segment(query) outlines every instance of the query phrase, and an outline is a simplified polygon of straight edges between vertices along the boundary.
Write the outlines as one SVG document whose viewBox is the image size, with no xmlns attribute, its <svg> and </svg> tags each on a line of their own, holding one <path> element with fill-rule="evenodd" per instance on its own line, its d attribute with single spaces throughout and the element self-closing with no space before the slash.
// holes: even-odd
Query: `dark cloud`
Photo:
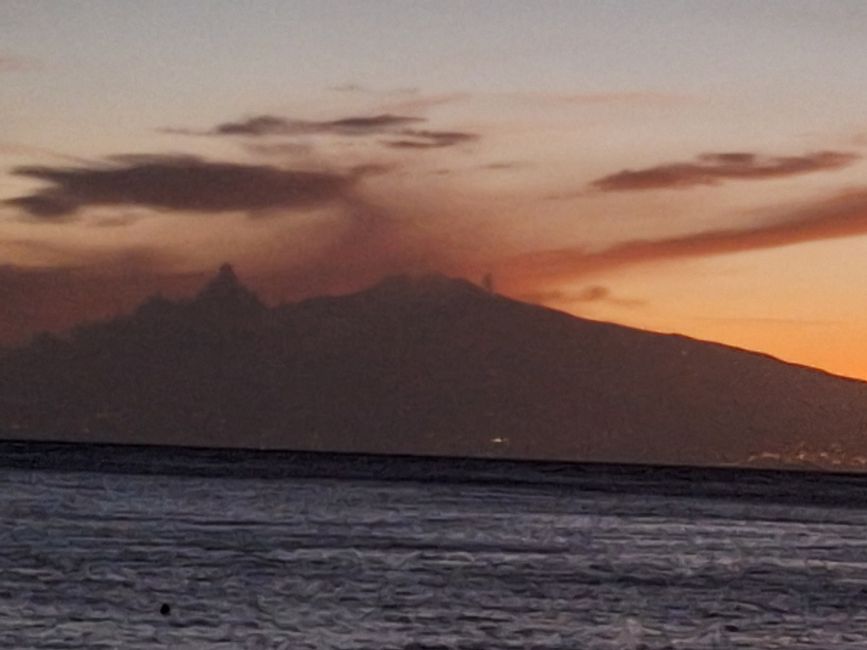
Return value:
<svg viewBox="0 0 867 650">
<path fill-rule="evenodd" d="M 315 207 L 346 198 L 357 176 L 325 172 L 281 169 L 273 166 L 212 162 L 189 156 L 116 156 L 102 166 L 29 166 L 14 168 L 13 174 L 46 182 L 50 185 L 31 194 L 5 201 L 9 205 L 20 208 L 33 218 L 49 220 L 71 216 L 80 208 L 90 206 L 144 207 L 161 210 L 215 213 L 233 211 L 257 212 L 267 210 Z"/>
<path fill-rule="evenodd" d="M 799 156 L 761 157 L 753 153 L 736 152 L 728 153 L 711 153 L 698 156 L 695 162 L 666 164 L 638 170 L 625 170 L 600 178 L 590 184 L 592 188 L 604 192 L 658 189 L 662 188 L 679 189 L 702 185 L 714 185 L 727 180 L 754 180 L 785 177 L 842 168 L 852 164 L 861 158 L 857 154 L 832 151 L 819 151 Z"/>
<path fill-rule="evenodd" d="M 385 114 L 366 117 L 352 117 L 326 122 L 317 123 L 321 128 L 342 133 L 377 133 L 385 131 L 415 123 L 424 122 L 424 118 Z"/>
<path fill-rule="evenodd" d="M 252 137 L 305 135 L 314 134 L 335 134 L 357 136 L 391 133 L 402 128 L 425 121 L 424 118 L 386 113 L 367 116 L 354 116 L 326 121 L 294 120 L 272 115 L 260 115 L 237 121 L 222 123 L 207 131 L 199 131 L 183 129 L 165 129 L 166 132 L 190 135 L 241 136 Z"/>
<path fill-rule="evenodd" d="M 393 148 L 416 149 L 443 148 L 474 141 L 479 139 L 479 135 L 473 133 L 454 131 L 408 130 L 403 130 L 400 135 L 404 137 L 399 140 L 385 142 L 388 146 Z"/>
<path fill-rule="evenodd" d="M 652 240 L 641 240 L 626 242 L 601 251 L 590 251 L 580 248 L 562 249 L 536 252 L 512 258 L 503 264 L 502 274 L 509 276 L 512 285 L 535 287 L 563 281 L 571 281 L 578 277 L 640 264 L 768 249 L 810 242 L 867 235 L 867 188 L 803 205 L 780 215 L 777 219 L 740 228 L 711 230 L 674 237 Z"/>
<path fill-rule="evenodd" d="M 354 116 L 328 121 L 293 120 L 273 115 L 260 115 L 237 121 L 222 123 L 207 131 L 198 131 L 183 129 L 164 129 L 163 132 L 188 135 L 227 136 L 240 136 L 257 139 L 268 137 L 311 135 L 323 135 L 327 134 L 349 136 L 391 135 L 398 139 L 383 141 L 387 147 L 402 149 L 424 149 L 443 148 L 478 140 L 479 134 L 457 131 L 433 130 L 410 128 L 414 125 L 426 122 L 426 118 L 390 113 L 383 113 L 369 116 Z"/>
<path fill-rule="evenodd" d="M 235 135 L 258 136 L 291 132 L 293 128 L 298 128 L 299 125 L 293 123 L 283 118 L 267 115 L 261 115 L 240 121 L 223 123 L 216 126 L 211 132 L 213 135 Z"/>
</svg>

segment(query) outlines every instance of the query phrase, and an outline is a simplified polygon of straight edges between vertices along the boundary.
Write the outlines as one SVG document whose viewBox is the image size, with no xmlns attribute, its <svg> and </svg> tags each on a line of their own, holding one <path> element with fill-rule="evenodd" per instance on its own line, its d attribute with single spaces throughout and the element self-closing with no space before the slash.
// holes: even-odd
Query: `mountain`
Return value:
<svg viewBox="0 0 867 650">
<path fill-rule="evenodd" d="M 239 282 L 231 268 L 227 266 L 194 298 L 180 302 L 154 297 L 127 317 L 81 326 L 64 337 L 43 336 L 0 358 L 0 435 L 11 438 L 302 449 L 707 465 L 804 463 L 851 466 L 867 463 L 867 385 L 736 348 L 583 319 L 499 296 L 467 282 L 441 276 L 395 277 L 354 295 L 320 298 L 269 308 Z"/>
</svg>

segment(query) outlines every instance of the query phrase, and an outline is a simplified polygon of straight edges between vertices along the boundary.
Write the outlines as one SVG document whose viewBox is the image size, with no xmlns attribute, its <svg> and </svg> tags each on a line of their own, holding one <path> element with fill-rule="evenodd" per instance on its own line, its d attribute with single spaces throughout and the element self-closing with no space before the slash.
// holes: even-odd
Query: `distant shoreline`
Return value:
<svg viewBox="0 0 867 650">
<path fill-rule="evenodd" d="M 785 469 L 673 466 L 464 457 L 420 456 L 298 450 L 258 450 L 254 449 L 13 440 L 0 440 L 0 470 L 55 471 L 235 479 L 320 479 L 429 482 L 476 485 L 545 486 L 551 489 L 637 496 L 650 495 L 755 501 L 801 505 L 822 505 L 851 508 L 867 507 L 867 474 Z"/>
</svg>

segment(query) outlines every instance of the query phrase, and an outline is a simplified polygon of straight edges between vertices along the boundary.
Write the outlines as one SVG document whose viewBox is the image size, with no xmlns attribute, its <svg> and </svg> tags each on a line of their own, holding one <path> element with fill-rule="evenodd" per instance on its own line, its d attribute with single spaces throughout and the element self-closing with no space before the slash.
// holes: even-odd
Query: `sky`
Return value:
<svg viewBox="0 0 867 650">
<path fill-rule="evenodd" d="M 861 279 L 867 275 L 867 5 L 861 2 L 461 2 L 111 1 L 6 0 L 0 4 L 0 305 L 0 345 L 16 345 L 41 330 L 60 331 L 82 321 L 127 312 L 149 294 L 188 295 L 225 260 L 271 303 L 359 289 L 393 273 L 435 271 L 477 280 L 491 272 L 498 292 L 582 316 L 726 343 L 849 376 L 867 379 L 867 297 Z"/>
</svg>

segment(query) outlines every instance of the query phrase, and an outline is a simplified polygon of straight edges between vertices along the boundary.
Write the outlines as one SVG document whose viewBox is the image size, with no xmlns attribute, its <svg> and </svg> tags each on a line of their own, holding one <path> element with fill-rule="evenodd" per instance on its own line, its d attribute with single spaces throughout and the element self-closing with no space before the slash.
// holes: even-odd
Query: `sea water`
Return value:
<svg viewBox="0 0 867 650">
<path fill-rule="evenodd" d="M 11 469 L 0 469 L 0 648 L 166 648 L 515 649 L 808 648 L 838 650 L 867 648 L 867 508 L 769 502 L 725 498 L 589 491 L 579 485 L 389 481 L 329 478 L 226 478 Z"/>
</svg>

